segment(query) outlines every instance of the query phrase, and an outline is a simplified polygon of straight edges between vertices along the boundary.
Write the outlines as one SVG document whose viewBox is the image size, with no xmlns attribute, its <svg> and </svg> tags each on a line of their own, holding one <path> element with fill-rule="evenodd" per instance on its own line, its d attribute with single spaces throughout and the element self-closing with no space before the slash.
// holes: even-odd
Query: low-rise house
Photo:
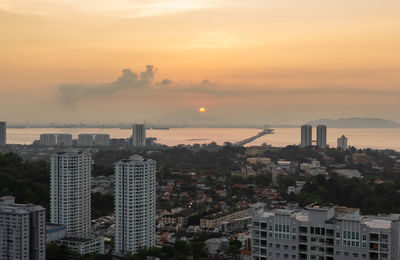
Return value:
<svg viewBox="0 0 400 260">
<path fill-rule="evenodd" d="M 248 206 L 240 206 L 238 207 L 232 208 L 208 215 L 200 219 L 200 226 L 202 229 L 205 228 L 214 228 L 219 227 L 221 223 L 225 221 L 229 221 L 237 218 L 246 217 L 251 215 L 253 211 L 253 209 Z"/>
<path fill-rule="evenodd" d="M 60 245 L 68 247 L 71 251 L 75 252 L 81 255 L 89 254 L 93 253 L 104 254 L 104 238 L 102 237 L 85 238 L 69 237 L 64 237 L 64 238 L 57 240 L 53 242 L 57 245 Z"/>
<path fill-rule="evenodd" d="M 161 221 L 162 223 L 167 224 L 176 224 L 179 228 L 187 226 L 189 217 L 194 215 L 197 213 L 196 209 L 192 208 L 185 208 L 171 214 L 167 214 L 162 216 Z"/>
</svg>

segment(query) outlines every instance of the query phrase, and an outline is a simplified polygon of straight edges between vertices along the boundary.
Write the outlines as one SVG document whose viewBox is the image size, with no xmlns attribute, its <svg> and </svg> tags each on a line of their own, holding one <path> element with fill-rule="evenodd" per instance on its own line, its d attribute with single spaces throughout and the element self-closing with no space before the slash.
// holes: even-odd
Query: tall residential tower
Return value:
<svg viewBox="0 0 400 260">
<path fill-rule="evenodd" d="M 15 198 L 11 196 L 0 197 L 0 260 L 12 260 L 16 259 L 23 260 L 46 260 L 46 252 L 45 223 L 46 219 L 45 214 L 45 208 L 39 205 L 27 204 L 15 204 Z"/>
<path fill-rule="evenodd" d="M 134 124 L 132 128 L 132 145 L 140 147 L 145 146 L 146 142 L 146 126 L 143 124 Z"/>
<path fill-rule="evenodd" d="M 302 148 L 307 147 L 312 145 L 312 126 L 310 125 L 302 125 L 301 128 L 301 146 Z"/>
<path fill-rule="evenodd" d="M 64 152 L 60 152 L 56 153 L 51 156 L 51 168 L 50 193 L 51 197 L 50 206 L 51 223 L 62 224 L 67 225 L 67 235 L 81 237 L 85 237 L 90 233 L 91 221 L 91 176 L 92 160 L 89 151 L 71 149 Z"/>
<path fill-rule="evenodd" d="M 343 135 L 339 138 L 337 138 L 337 149 L 343 150 L 347 150 L 348 148 L 348 139 Z"/>
<path fill-rule="evenodd" d="M 327 146 L 327 126 L 325 125 L 318 125 L 317 128 L 317 146 L 322 149 L 325 149 Z"/>
<path fill-rule="evenodd" d="M 129 252 L 136 253 L 138 248 L 155 246 L 155 223 L 156 201 L 156 162 L 150 159 L 145 159 L 138 155 L 134 155 L 127 159 L 119 161 L 115 165 L 115 214 L 116 218 L 115 227 L 116 232 L 115 237 L 115 249 L 118 255 L 123 255 Z"/>
<path fill-rule="evenodd" d="M 0 145 L 5 145 L 6 143 L 6 122 L 0 122 Z"/>
</svg>

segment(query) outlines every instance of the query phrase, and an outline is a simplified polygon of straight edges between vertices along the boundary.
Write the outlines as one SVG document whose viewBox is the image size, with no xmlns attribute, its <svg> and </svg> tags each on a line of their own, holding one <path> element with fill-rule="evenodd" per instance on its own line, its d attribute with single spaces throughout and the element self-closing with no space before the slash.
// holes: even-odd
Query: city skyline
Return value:
<svg viewBox="0 0 400 260">
<path fill-rule="evenodd" d="M 58 122 L 76 123 L 83 122 L 140 122 L 146 120 L 164 123 L 230 124 L 239 120 L 244 123 L 299 124 L 309 119 L 351 117 L 379 117 L 399 121 L 399 92 L 398 88 L 400 60 L 398 49 L 400 39 L 397 32 L 400 21 L 398 17 L 400 2 L 391 0 L 382 5 L 380 1 L 356 1 L 330 0 L 319 3 L 311 0 L 270 2 L 234 3 L 226 1 L 129 1 L 121 0 L 111 3 L 104 1 L 16 1 L 2 0 L 0 4 L 0 33 L 5 36 L 0 42 L 2 59 L 0 77 L 3 99 L 0 105 L 0 119 L 11 123 L 28 121 L 41 123 Z M 199 108 L 205 108 L 206 113 L 200 113 Z"/>
</svg>

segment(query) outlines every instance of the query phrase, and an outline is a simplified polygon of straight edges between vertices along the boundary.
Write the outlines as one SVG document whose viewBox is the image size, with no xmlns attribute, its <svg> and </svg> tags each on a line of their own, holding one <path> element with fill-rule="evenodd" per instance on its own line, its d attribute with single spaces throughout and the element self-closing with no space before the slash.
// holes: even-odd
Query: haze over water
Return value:
<svg viewBox="0 0 400 260">
<path fill-rule="evenodd" d="M 222 144 L 225 142 L 236 142 L 252 136 L 258 133 L 261 129 L 247 128 L 173 128 L 169 130 L 147 130 L 147 137 L 157 137 L 157 142 L 166 145 L 172 146 L 180 144 L 209 143 L 214 141 L 218 144 Z M 394 149 L 400 152 L 400 128 L 361 128 L 354 129 L 348 128 L 343 129 L 333 128 L 328 128 L 327 139 L 328 144 L 332 147 L 336 147 L 336 139 L 343 134 L 349 139 L 349 145 L 359 148 L 390 149 Z M 8 128 L 7 133 L 8 144 L 32 144 L 33 141 L 39 139 L 41 133 L 68 133 L 72 134 L 75 140 L 80 133 L 101 133 L 110 134 L 110 138 L 129 138 L 131 134 L 131 129 L 105 128 Z M 275 134 L 270 135 L 266 135 L 252 142 L 247 145 L 260 145 L 264 143 L 279 147 L 300 143 L 300 128 L 275 128 Z M 313 129 L 313 139 L 316 139 L 315 129 Z"/>
</svg>

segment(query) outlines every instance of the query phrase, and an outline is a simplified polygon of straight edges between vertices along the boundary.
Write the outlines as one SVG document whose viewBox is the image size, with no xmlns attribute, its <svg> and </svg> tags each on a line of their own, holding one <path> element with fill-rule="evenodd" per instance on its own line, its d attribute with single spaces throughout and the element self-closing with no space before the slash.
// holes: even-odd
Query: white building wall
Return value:
<svg viewBox="0 0 400 260">
<path fill-rule="evenodd" d="M 152 160 L 146 160 L 136 154 L 129 159 L 120 161 L 115 164 L 115 175 L 116 181 L 115 200 L 116 228 L 115 247 L 117 254 L 123 255 L 128 252 L 136 253 L 138 248 L 143 247 L 150 247 L 155 245 L 155 222 L 156 200 L 156 162 Z"/>
<path fill-rule="evenodd" d="M 50 183 L 51 187 L 50 191 L 51 197 L 50 207 L 51 223 L 62 224 L 67 225 L 67 235 L 76 236 L 86 236 L 90 233 L 91 221 L 91 175 L 92 161 L 90 153 L 86 151 L 74 150 L 58 153 L 51 155 L 51 179 Z"/>
<path fill-rule="evenodd" d="M 12 203 L 2 201 L 0 197 L 0 260 L 12 260 L 16 259 L 23 260 L 45 260 L 46 256 L 45 247 L 45 210 L 43 207 L 30 204 L 15 204 L 12 200 Z"/>
</svg>

